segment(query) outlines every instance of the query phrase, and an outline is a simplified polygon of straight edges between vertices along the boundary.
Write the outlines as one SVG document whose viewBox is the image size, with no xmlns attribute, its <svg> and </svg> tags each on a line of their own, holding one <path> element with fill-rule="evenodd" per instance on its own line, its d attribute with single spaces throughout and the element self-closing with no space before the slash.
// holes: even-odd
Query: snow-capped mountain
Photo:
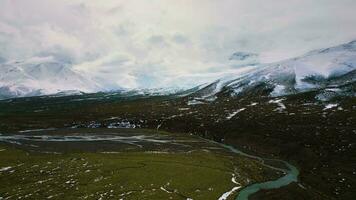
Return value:
<svg viewBox="0 0 356 200">
<path fill-rule="evenodd" d="M 69 64 L 63 63 L 51 57 L 37 57 L 26 60 L 9 62 L 0 64 L 0 99 L 5 98 L 20 97 L 41 95 L 54 94 L 61 92 L 71 91 L 72 94 L 73 91 L 90 92 L 94 92 L 104 90 L 103 87 L 91 78 L 80 72 L 74 71 Z"/>
<path fill-rule="evenodd" d="M 228 93 L 232 95 L 240 95 L 247 91 L 253 92 L 255 88 L 263 89 L 271 96 L 279 96 L 298 93 L 313 90 L 323 90 L 317 98 L 324 99 L 339 93 L 355 95 L 353 90 L 356 79 L 356 40 L 351 42 L 330 48 L 312 51 L 302 56 L 278 62 L 266 64 L 258 64 L 258 55 L 253 53 L 240 52 L 236 52 L 230 57 L 229 61 L 235 66 L 240 66 L 224 74 L 229 74 L 210 83 L 204 84 L 183 92 L 178 88 L 140 89 L 126 91 L 127 94 L 156 95 L 169 95 L 175 93 L 180 96 L 190 95 L 197 99 L 214 100 L 218 94 L 224 93 Z M 107 85 L 104 81 L 92 78 L 84 73 L 73 70 L 70 64 L 59 61 L 52 57 L 36 57 L 21 61 L 4 62 L 0 63 L 0 99 L 18 97 L 54 94 L 66 95 L 68 94 L 91 93 L 101 91 L 108 91 Z M 109 91 L 113 91 L 111 87 Z"/>
<path fill-rule="evenodd" d="M 342 92 L 346 92 L 343 90 L 350 90 L 349 84 L 354 84 L 356 80 L 356 40 L 351 42 L 330 48 L 312 51 L 302 56 L 274 63 L 257 65 L 251 70 L 233 77 L 231 76 L 221 78 L 210 84 L 204 88 L 198 91 L 193 95 L 197 98 L 210 99 L 214 99 L 218 93 L 227 92 L 233 95 L 238 95 L 247 91 L 252 91 L 256 88 L 263 88 L 268 91 L 270 96 L 278 96 L 298 93 L 313 90 L 318 90 L 323 89 L 327 91 Z M 353 91 L 351 95 L 355 95 Z"/>
</svg>

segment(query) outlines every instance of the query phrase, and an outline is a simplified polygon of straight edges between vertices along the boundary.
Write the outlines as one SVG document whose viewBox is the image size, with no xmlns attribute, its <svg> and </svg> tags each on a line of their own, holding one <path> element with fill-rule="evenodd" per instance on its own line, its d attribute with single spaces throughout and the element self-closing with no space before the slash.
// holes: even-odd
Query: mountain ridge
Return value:
<svg viewBox="0 0 356 200">
<path fill-rule="evenodd" d="M 338 84 L 342 85 L 342 82 L 355 81 L 355 74 L 350 72 L 356 69 L 356 40 L 347 43 L 331 47 L 311 51 L 301 56 L 272 63 L 260 63 L 256 62 L 250 63 L 251 59 L 254 61 L 258 58 L 258 54 L 243 52 L 235 52 L 229 60 L 240 64 L 245 62 L 250 64 L 238 65 L 239 68 L 248 69 L 233 73 L 202 85 L 193 87 L 185 92 L 181 89 L 163 88 L 124 90 L 129 93 L 140 93 L 148 95 L 162 95 L 176 93 L 180 95 L 189 95 L 210 101 L 215 99 L 217 94 L 229 90 L 232 95 L 237 95 L 245 90 L 250 90 L 258 85 L 264 84 L 270 91 L 270 96 L 280 96 L 324 88 L 328 87 L 326 83 L 331 84 L 331 80 L 338 79 Z M 66 94 L 73 94 L 65 91 L 77 91 L 76 93 L 112 92 L 112 89 L 108 90 L 105 86 L 107 84 L 84 73 L 72 69 L 70 63 L 65 63 L 50 56 L 48 57 L 36 57 L 21 61 L 6 62 L 0 63 L 0 99 L 44 95 L 52 95 L 57 93 Z M 124 91 L 121 87 L 117 91 Z M 343 76 L 349 73 L 351 73 L 347 76 Z"/>
<path fill-rule="evenodd" d="M 351 42 L 328 48 L 312 51 L 301 56 L 273 63 L 256 65 L 254 69 L 245 73 L 239 75 L 239 77 L 223 77 L 209 84 L 204 88 L 192 95 L 194 98 L 213 99 L 220 93 L 230 92 L 230 95 L 238 95 L 245 91 L 250 90 L 259 85 L 265 85 L 266 89 L 270 90 L 269 96 L 280 96 L 321 89 L 326 89 L 330 86 L 336 87 L 341 86 L 347 83 L 356 81 L 355 71 L 356 69 L 356 40 Z M 198 95 L 203 92 L 205 95 Z"/>
</svg>

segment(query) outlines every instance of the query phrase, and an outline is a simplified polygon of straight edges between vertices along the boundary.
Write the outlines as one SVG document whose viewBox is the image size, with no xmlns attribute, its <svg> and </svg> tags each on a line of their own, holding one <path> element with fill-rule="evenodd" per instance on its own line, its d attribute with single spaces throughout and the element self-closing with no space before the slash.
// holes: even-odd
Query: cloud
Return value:
<svg viewBox="0 0 356 200">
<path fill-rule="evenodd" d="M 262 62 L 269 62 L 297 56 L 313 49 L 336 45 L 356 38 L 356 20 L 354 13 L 356 1 L 352 0 L 287 0 L 262 1 L 256 0 L 174 0 L 170 1 L 162 0 L 143 1 L 139 0 L 107 0 L 103 2 L 91 0 L 27 0 L 1 0 L 0 15 L 0 61 L 28 59 L 32 57 L 53 56 L 64 62 L 72 63 L 75 69 L 86 71 L 110 83 L 111 87 L 118 85 L 129 88 L 140 87 L 153 87 L 193 85 L 209 80 L 213 73 L 218 74 L 234 69 L 228 59 L 235 51 L 244 51 L 258 53 Z"/>
</svg>

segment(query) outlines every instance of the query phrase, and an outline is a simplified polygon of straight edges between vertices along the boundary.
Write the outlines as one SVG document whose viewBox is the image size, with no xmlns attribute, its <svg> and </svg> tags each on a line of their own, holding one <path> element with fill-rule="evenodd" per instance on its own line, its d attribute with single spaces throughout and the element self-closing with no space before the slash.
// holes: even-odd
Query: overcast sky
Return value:
<svg viewBox="0 0 356 200">
<path fill-rule="evenodd" d="M 227 73 L 234 68 L 228 60 L 232 53 L 239 51 L 258 53 L 262 62 L 271 62 L 297 56 L 314 49 L 332 46 L 356 39 L 356 0 L 350 0 L 101 0 L 0 0 L 0 62 L 15 60 L 24 60 L 34 57 L 52 56 L 61 61 L 71 63 L 75 69 L 84 71 L 114 82 L 123 87 L 149 87 L 184 86 L 203 82 L 216 74 Z"/>
</svg>

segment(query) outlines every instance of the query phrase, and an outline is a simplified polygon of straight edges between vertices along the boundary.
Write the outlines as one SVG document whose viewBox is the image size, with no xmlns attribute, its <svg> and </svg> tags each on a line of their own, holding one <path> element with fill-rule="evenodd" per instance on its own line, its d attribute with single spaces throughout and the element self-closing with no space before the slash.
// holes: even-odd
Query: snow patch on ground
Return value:
<svg viewBox="0 0 356 200">
<path fill-rule="evenodd" d="M 13 168 L 10 166 L 7 167 L 4 167 L 0 168 L 0 172 L 8 171 L 9 170 Z"/>
<path fill-rule="evenodd" d="M 236 191 L 241 188 L 241 186 L 237 186 L 233 188 L 229 191 L 224 193 L 218 200 L 227 200 L 230 195 Z"/>
<path fill-rule="evenodd" d="M 173 193 L 169 191 L 163 187 L 160 187 L 161 190 L 166 192 L 167 193 Z"/>
<path fill-rule="evenodd" d="M 328 91 L 335 92 L 339 92 L 342 90 L 339 88 L 327 88 L 324 90 Z"/>
<path fill-rule="evenodd" d="M 259 103 L 253 102 L 248 106 L 254 106 L 259 105 L 257 104 Z"/>
<path fill-rule="evenodd" d="M 323 110 L 326 110 L 331 109 L 338 106 L 338 104 L 327 104 Z"/>
<path fill-rule="evenodd" d="M 286 109 L 286 106 L 281 102 L 286 99 L 273 99 L 275 100 L 270 100 L 269 103 L 273 103 L 278 105 L 278 109 L 277 107 L 274 111 L 278 111 L 281 112 Z"/>
<path fill-rule="evenodd" d="M 195 105 L 204 104 L 204 102 L 194 99 L 193 100 L 189 100 L 187 104 L 188 106 Z"/>
<path fill-rule="evenodd" d="M 236 184 L 238 185 L 241 184 L 237 182 L 235 174 L 232 174 L 232 178 L 231 181 Z"/>
<path fill-rule="evenodd" d="M 235 116 L 237 114 L 245 110 L 246 110 L 246 108 L 242 108 L 240 109 L 239 109 L 232 113 L 227 116 L 226 119 L 229 120 Z"/>
<path fill-rule="evenodd" d="M 242 187 L 240 186 L 235 186 L 237 187 L 233 187 L 230 191 L 224 193 L 218 200 L 227 200 L 229 196 Z M 239 185 L 241 184 L 239 183 L 238 183 L 236 179 L 236 175 L 234 174 L 232 174 L 232 178 L 231 180 L 234 184 Z"/>
</svg>

